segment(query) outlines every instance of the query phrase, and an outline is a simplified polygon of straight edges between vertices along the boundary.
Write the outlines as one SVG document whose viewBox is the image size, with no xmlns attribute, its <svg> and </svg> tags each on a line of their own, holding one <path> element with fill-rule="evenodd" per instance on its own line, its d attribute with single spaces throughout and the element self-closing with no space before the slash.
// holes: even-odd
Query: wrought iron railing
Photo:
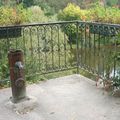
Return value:
<svg viewBox="0 0 120 120">
<path fill-rule="evenodd" d="M 7 58 L 7 54 L 10 49 L 22 49 L 24 52 L 25 60 L 24 58 L 25 64 L 25 68 L 26 76 L 30 76 L 40 74 L 48 73 L 58 71 L 67 70 L 71 69 L 76 68 L 77 72 L 81 69 L 87 70 L 87 71 L 100 76 L 105 79 L 109 79 L 114 78 L 120 76 L 120 61 L 119 63 L 120 57 L 120 25 L 105 24 L 97 23 L 86 22 L 74 21 L 69 21 L 65 22 L 47 23 L 14 26 L 4 27 L 0 27 L 0 78 L 2 82 L 6 79 L 9 79 L 9 72 Z"/>
</svg>

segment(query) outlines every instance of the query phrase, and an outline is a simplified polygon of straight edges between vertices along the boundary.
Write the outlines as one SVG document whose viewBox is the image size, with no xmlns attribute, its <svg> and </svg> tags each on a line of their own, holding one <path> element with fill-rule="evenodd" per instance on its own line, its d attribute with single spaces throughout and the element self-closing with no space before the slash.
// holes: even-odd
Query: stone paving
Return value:
<svg viewBox="0 0 120 120">
<path fill-rule="evenodd" d="M 8 100 L 11 95 L 11 89 L 9 88 L 0 90 L 0 120 L 120 120 L 120 98 L 114 97 L 106 93 L 104 93 L 102 89 L 96 87 L 94 82 L 91 80 L 87 78 L 80 75 L 72 75 L 68 76 L 45 81 L 38 84 L 28 85 L 27 90 L 28 95 L 31 95 L 37 98 L 37 105 L 34 109 L 29 111 L 25 114 L 21 114 L 13 110 L 6 107 L 6 104 Z"/>
</svg>

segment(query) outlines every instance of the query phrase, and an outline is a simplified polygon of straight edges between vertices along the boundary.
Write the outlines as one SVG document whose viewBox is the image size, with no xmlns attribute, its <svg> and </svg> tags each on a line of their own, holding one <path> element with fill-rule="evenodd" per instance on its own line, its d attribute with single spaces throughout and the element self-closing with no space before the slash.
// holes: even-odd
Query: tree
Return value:
<svg viewBox="0 0 120 120">
<path fill-rule="evenodd" d="M 34 0 L 24 0 L 22 1 L 25 7 L 29 7 L 33 5 L 34 5 Z"/>
<path fill-rule="evenodd" d="M 118 4 L 119 0 L 106 0 L 106 4 L 109 6 L 113 6 Z"/>
<path fill-rule="evenodd" d="M 22 1 L 23 0 L 16 0 L 16 4 L 20 4 Z"/>
</svg>

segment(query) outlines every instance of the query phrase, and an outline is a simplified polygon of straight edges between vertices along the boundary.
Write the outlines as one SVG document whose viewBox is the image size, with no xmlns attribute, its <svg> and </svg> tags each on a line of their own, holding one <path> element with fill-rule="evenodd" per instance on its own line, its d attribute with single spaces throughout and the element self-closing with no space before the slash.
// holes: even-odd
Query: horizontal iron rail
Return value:
<svg viewBox="0 0 120 120">
<path fill-rule="evenodd" d="M 45 72 L 39 73 L 37 73 L 33 75 L 26 75 L 26 77 L 30 77 L 38 75 L 43 75 L 52 73 L 56 73 L 64 71 L 72 70 L 78 68 L 76 67 L 68 67 L 70 68 L 65 68 L 58 70 L 53 70 Z M 77 72 L 76 71 L 76 73 L 77 73 Z"/>
<path fill-rule="evenodd" d="M 87 21 L 79 21 L 75 20 L 73 21 L 62 21 L 54 22 L 40 23 L 34 23 L 26 24 L 14 25 L 4 26 L 0 26 L 0 28 L 5 28 L 18 27 L 25 27 L 34 26 L 38 26 L 49 25 L 60 24 L 73 23 L 80 23 L 87 24 L 100 25 L 107 25 L 111 27 L 120 27 L 120 24 L 104 23 L 97 22 Z"/>
</svg>

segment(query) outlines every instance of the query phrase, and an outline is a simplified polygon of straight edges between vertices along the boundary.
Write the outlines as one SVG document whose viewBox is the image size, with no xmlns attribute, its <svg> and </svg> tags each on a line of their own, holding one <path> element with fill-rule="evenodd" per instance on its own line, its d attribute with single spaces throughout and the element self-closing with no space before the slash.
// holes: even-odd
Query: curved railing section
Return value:
<svg viewBox="0 0 120 120">
<path fill-rule="evenodd" d="M 76 68 L 77 72 L 79 72 L 79 69 L 82 69 L 97 75 L 105 79 L 110 79 L 119 78 L 120 74 L 120 25 L 96 23 L 92 22 L 70 21 L 62 21 L 64 22 L 44 23 L 38 23 L 25 25 L 15 26 L 0 27 L 0 78 L 1 82 L 9 79 L 8 59 L 7 56 L 9 49 L 22 49 L 24 52 L 24 57 L 26 77 L 34 76 L 39 74 L 43 74 Z"/>
</svg>

